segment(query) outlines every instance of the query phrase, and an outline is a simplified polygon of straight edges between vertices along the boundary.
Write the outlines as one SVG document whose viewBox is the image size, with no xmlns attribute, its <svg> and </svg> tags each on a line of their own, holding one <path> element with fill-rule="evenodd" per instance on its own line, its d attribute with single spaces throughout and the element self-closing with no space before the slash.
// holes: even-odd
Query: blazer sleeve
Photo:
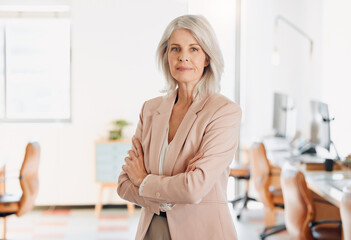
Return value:
<svg viewBox="0 0 351 240">
<path fill-rule="evenodd" d="M 157 201 L 150 199 L 148 199 L 139 195 L 139 188 L 134 185 L 130 180 L 127 174 L 122 170 L 122 171 L 118 179 L 118 183 L 117 192 L 118 194 L 121 198 L 134 203 L 143 207 L 157 214 L 159 214 L 159 205 L 160 205 Z M 141 140 L 142 139 L 143 119 L 143 112 L 145 104 L 144 102 L 141 112 L 139 116 L 139 120 L 136 131 L 134 137 L 135 137 Z M 133 146 L 133 150 L 135 150 L 134 148 Z"/>
<path fill-rule="evenodd" d="M 196 170 L 186 173 L 182 173 L 172 176 L 165 176 L 151 175 L 146 182 L 143 189 L 143 197 L 151 198 L 156 200 L 161 203 L 165 202 L 177 204 L 192 204 L 200 202 L 203 197 L 209 192 L 220 177 L 226 171 L 233 159 L 234 154 L 238 146 L 241 117 L 241 108 L 236 104 L 231 102 L 224 105 L 215 112 L 206 128 L 199 151 L 204 153 L 204 156 L 196 162 Z"/>
</svg>

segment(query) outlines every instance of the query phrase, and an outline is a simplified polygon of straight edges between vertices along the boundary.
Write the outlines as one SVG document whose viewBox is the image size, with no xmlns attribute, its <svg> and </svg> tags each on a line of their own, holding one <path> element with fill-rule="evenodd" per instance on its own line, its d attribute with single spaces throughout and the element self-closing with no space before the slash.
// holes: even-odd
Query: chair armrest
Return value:
<svg viewBox="0 0 351 240">
<path fill-rule="evenodd" d="M 231 167 L 229 176 L 236 178 L 245 178 L 249 179 L 250 175 L 250 169 L 246 168 L 232 168 Z"/>
<path fill-rule="evenodd" d="M 313 222 L 309 222 L 309 227 L 311 228 L 318 225 L 323 224 L 334 223 L 338 223 L 338 227 L 341 227 L 342 223 L 342 221 L 340 220 L 320 220 L 322 221 Z"/>
</svg>

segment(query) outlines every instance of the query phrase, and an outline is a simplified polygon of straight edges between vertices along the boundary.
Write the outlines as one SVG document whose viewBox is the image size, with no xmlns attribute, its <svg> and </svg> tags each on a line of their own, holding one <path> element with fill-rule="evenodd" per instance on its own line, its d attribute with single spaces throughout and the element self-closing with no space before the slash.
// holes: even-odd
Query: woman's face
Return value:
<svg viewBox="0 0 351 240">
<path fill-rule="evenodd" d="M 178 29 L 173 31 L 169 40 L 168 57 L 168 61 L 170 69 L 171 74 L 175 80 L 179 83 L 193 83 L 194 87 L 201 78 L 203 74 L 204 69 L 208 64 L 205 53 L 197 41 L 189 30 L 183 29 Z"/>
</svg>

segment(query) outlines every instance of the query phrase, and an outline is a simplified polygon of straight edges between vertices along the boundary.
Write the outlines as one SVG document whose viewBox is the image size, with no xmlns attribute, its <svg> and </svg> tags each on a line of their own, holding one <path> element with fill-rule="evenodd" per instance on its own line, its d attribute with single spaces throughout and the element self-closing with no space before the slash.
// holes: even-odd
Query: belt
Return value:
<svg viewBox="0 0 351 240">
<path fill-rule="evenodd" d="M 161 210 L 159 216 L 166 218 L 167 218 L 166 212 L 163 212 Z"/>
</svg>

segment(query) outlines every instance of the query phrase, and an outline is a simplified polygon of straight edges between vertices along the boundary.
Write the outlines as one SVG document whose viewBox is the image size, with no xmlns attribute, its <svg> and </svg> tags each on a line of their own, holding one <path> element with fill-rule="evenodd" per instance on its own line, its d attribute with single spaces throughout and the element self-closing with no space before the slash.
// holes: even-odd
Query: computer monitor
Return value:
<svg viewBox="0 0 351 240">
<path fill-rule="evenodd" d="M 330 123 L 331 119 L 329 118 L 329 114 L 328 105 L 322 102 L 314 100 L 310 102 L 311 110 L 311 137 L 310 142 L 315 145 L 320 146 L 330 151 L 331 138 L 330 137 Z"/>
<path fill-rule="evenodd" d="M 273 128 L 275 131 L 275 136 L 277 137 L 281 137 L 285 138 L 290 136 L 291 134 L 293 138 L 293 136 L 295 132 L 294 125 L 294 114 L 293 116 L 292 111 L 294 108 L 293 103 L 293 99 L 287 95 L 285 94 L 278 93 L 274 93 L 274 101 L 273 122 Z"/>
</svg>

